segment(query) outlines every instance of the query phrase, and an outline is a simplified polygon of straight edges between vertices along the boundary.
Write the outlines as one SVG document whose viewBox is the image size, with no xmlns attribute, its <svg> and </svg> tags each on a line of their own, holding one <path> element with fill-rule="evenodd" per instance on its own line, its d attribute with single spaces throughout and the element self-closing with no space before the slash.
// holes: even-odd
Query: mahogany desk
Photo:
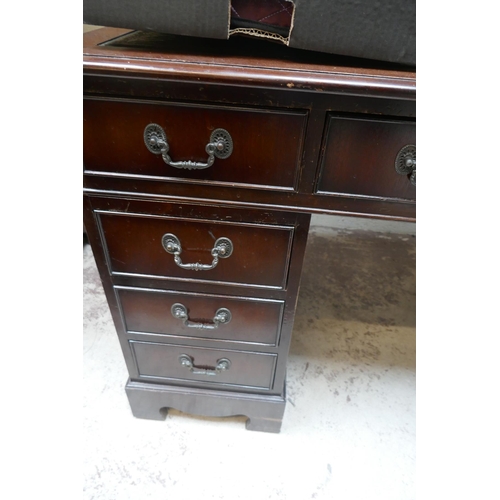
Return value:
<svg viewBox="0 0 500 500">
<path fill-rule="evenodd" d="M 310 218 L 313 213 L 337 214 L 414 221 L 416 196 L 415 106 L 415 72 L 397 67 L 294 50 L 277 45 L 241 38 L 228 41 L 194 39 L 108 28 L 84 34 L 84 221 L 129 372 L 126 391 L 135 417 L 165 419 L 165 407 L 208 416 L 246 415 L 248 429 L 279 432 L 285 407 L 286 366 Z"/>
</svg>

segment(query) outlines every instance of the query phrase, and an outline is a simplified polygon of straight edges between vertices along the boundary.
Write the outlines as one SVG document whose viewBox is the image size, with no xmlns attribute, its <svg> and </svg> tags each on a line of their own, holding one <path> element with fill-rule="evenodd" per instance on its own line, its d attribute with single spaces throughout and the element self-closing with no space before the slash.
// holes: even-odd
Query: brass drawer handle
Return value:
<svg viewBox="0 0 500 500">
<path fill-rule="evenodd" d="M 211 253 L 213 260 L 211 264 L 192 263 L 182 263 L 180 256 L 182 249 L 179 239 L 174 235 L 170 233 L 166 233 L 162 238 L 162 245 L 166 252 L 174 255 L 174 262 L 180 267 L 184 269 L 199 271 L 200 270 L 210 270 L 215 268 L 219 262 L 219 258 L 229 258 L 233 250 L 233 245 L 230 239 L 223 237 L 219 238 L 215 241 L 214 246 L 211 251 Z"/>
<path fill-rule="evenodd" d="M 147 125 L 144 131 L 144 141 L 148 150 L 154 154 L 161 155 L 165 163 L 173 168 L 195 170 L 205 169 L 213 165 L 215 158 L 225 159 L 229 157 L 233 150 L 233 142 L 230 134 L 226 130 L 219 128 L 214 130 L 211 135 L 209 142 L 205 148 L 208 155 L 207 163 L 188 161 L 173 161 L 168 154 L 169 146 L 165 132 L 161 126 L 153 123 Z"/>
<path fill-rule="evenodd" d="M 399 151 L 396 157 L 395 164 L 395 169 L 397 173 L 403 175 L 407 175 L 411 183 L 416 186 L 416 145 L 406 145 Z"/>
<path fill-rule="evenodd" d="M 194 361 L 192 357 L 186 354 L 181 354 L 179 357 L 179 361 L 181 365 L 187 368 L 195 375 L 201 375 L 214 376 L 224 371 L 228 370 L 231 364 L 230 360 L 226 358 L 222 358 L 218 360 L 216 365 L 214 368 L 208 367 L 198 367 L 194 365 Z"/>
<path fill-rule="evenodd" d="M 209 329 L 213 330 L 218 328 L 219 324 L 227 324 L 232 320 L 232 315 L 228 308 L 220 308 L 217 310 L 213 319 L 213 323 L 209 323 L 195 322 L 189 320 L 188 311 L 187 307 L 179 303 L 174 303 L 171 308 L 171 312 L 174 318 L 183 320 L 184 325 L 190 328 L 201 329 Z"/>
</svg>

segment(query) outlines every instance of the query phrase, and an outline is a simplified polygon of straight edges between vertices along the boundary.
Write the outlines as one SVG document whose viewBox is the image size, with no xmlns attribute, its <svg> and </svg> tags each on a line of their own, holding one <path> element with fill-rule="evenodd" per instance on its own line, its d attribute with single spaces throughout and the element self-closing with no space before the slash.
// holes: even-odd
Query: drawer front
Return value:
<svg viewBox="0 0 500 500">
<path fill-rule="evenodd" d="M 143 379 L 178 381 L 187 381 L 219 385 L 236 386 L 268 390 L 272 388 L 277 356 L 276 354 L 259 353 L 219 349 L 206 349 L 194 347 L 148 342 L 131 341 L 129 343 L 136 363 L 138 378 Z M 224 366 L 225 360 L 229 360 L 225 369 L 217 369 Z"/>
<path fill-rule="evenodd" d="M 286 285 L 294 228 L 285 226 L 269 226 L 261 224 L 237 223 L 228 223 L 217 221 L 148 216 L 142 214 L 104 213 L 97 213 L 109 269 L 112 275 L 122 275 L 203 282 L 209 281 L 227 284 L 284 289 Z M 175 255 L 168 253 L 161 242 L 165 234 L 174 235 L 178 240 L 181 248 L 180 265 L 200 265 L 212 266 L 215 261 L 212 252 L 220 238 L 229 239 L 232 245 L 232 253 L 226 258 L 220 257 L 214 268 L 207 270 L 197 270 L 181 268 L 175 261 Z"/>
<path fill-rule="evenodd" d="M 416 188 L 410 181 L 408 176 L 397 173 L 395 167 L 396 156 L 404 146 L 416 144 L 416 134 L 415 123 L 400 121 L 386 121 L 371 119 L 363 119 L 329 116 L 327 123 L 326 142 L 316 192 L 323 194 L 336 194 L 359 195 L 377 198 L 390 198 L 408 200 L 416 200 Z"/>
<path fill-rule="evenodd" d="M 84 164 L 87 171 L 151 177 L 163 179 L 231 185 L 238 184 L 254 187 L 290 190 L 295 189 L 302 153 L 303 138 L 306 124 L 306 113 L 281 111 L 192 105 L 84 99 Z M 169 147 L 168 154 L 173 162 L 188 161 L 205 163 L 208 157 L 205 149 L 214 130 L 221 128 L 229 132 L 233 143 L 232 154 L 226 159 L 215 158 L 214 164 L 208 168 L 197 170 L 169 166 L 162 160 L 162 156 L 154 154 L 147 149 L 144 140 L 144 130 L 151 123 L 157 124 L 164 130 Z"/>
<path fill-rule="evenodd" d="M 284 305 L 284 301 L 252 298 L 178 292 L 166 290 L 142 289 L 116 286 L 115 290 L 121 310 L 125 328 L 128 333 L 147 333 L 168 335 L 201 339 L 218 340 L 274 346 L 278 346 Z M 178 318 L 174 315 L 179 305 L 184 307 L 187 315 Z"/>
</svg>

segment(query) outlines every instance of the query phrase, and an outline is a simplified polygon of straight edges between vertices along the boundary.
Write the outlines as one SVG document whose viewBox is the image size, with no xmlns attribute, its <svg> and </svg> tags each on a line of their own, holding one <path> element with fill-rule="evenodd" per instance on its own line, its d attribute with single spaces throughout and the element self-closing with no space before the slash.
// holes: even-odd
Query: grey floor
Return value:
<svg viewBox="0 0 500 500">
<path fill-rule="evenodd" d="M 84 431 L 84 499 L 91 499 L 302 499 L 365 499 L 404 500 L 415 497 L 415 225 L 323 216 L 314 218 L 307 249 L 289 361 L 287 393 L 288 402 L 281 433 L 271 434 L 246 431 L 243 417 L 221 418 L 204 418 L 171 411 L 164 422 L 135 419 L 131 414 L 124 390 L 127 374 L 89 245 L 83 247 L 84 343 L 83 425 Z"/>
</svg>

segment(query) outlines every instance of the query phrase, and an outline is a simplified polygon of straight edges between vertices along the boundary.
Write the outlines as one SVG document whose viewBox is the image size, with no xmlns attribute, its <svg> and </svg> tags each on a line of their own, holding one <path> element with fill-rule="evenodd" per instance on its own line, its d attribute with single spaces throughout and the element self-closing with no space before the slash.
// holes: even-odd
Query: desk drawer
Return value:
<svg viewBox="0 0 500 500">
<path fill-rule="evenodd" d="M 120 275 L 204 282 L 283 289 L 286 287 L 294 228 L 287 226 L 274 226 L 262 224 L 224 222 L 215 220 L 186 219 L 138 214 L 101 212 L 97 214 L 102 239 L 105 246 L 108 267 L 112 275 Z M 180 251 L 178 264 L 174 253 L 167 253 L 164 242 L 173 236 L 178 240 Z M 220 256 L 217 262 L 214 256 L 214 250 L 219 247 L 219 241 L 231 242 L 232 251 Z M 199 270 L 182 267 L 198 265 L 213 268 Z"/>
<path fill-rule="evenodd" d="M 294 190 L 302 154 L 302 148 L 307 116 L 305 112 L 295 112 L 167 103 L 153 103 L 129 101 L 90 99 L 84 99 L 84 163 L 86 171 L 102 173 L 190 182 Z M 144 136 L 145 128 L 152 123 L 158 125 L 164 130 L 169 147 L 168 154 L 173 162 L 188 161 L 203 163 L 207 161 L 208 155 L 205 149 L 214 130 L 223 129 L 230 133 L 233 145 L 232 153 L 225 159 L 215 158 L 215 162 L 208 168 L 197 170 L 168 166 L 159 154 L 154 154 L 146 148 Z"/>
<path fill-rule="evenodd" d="M 122 313 L 125 329 L 128 333 L 147 333 L 212 340 L 219 340 L 270 346 L 278 346 L 284 306 L 284 301 L 276 300 L 181 292 L 166 290 L 143 289 L 115 286 L 115 290 Z M 178 307 L 185 308 L 186 316 L 178 317 L 174 315 Z"/>
<path fill-rule="evenodd" d="M 403 121 L 386 121 L 377 119 L 351 118 L 330 115 L 327 120 L 327 128 L 324 150 L 316 192 L 323 194 L 337 194 L 358 195 L 379 198 L 390 198 L 408 200 L 416 200 L 416 188 L 406 175 L 397 174 L 395 167 L 396 156 L 404 146 L 415 145 L 416 138 L 415 123 Z"/>
<path fill-rule="evenodd" d="M 166 380 L 232 386 L 236 386 L 268 390 L 272 388 L 277 358 L 276 354 L 250 352 L 220 349 L 206 349 L 187 346 L 129 340 L 129 344 L 137 367 L 137 375 L 139 379 Z"/>
</svg>

